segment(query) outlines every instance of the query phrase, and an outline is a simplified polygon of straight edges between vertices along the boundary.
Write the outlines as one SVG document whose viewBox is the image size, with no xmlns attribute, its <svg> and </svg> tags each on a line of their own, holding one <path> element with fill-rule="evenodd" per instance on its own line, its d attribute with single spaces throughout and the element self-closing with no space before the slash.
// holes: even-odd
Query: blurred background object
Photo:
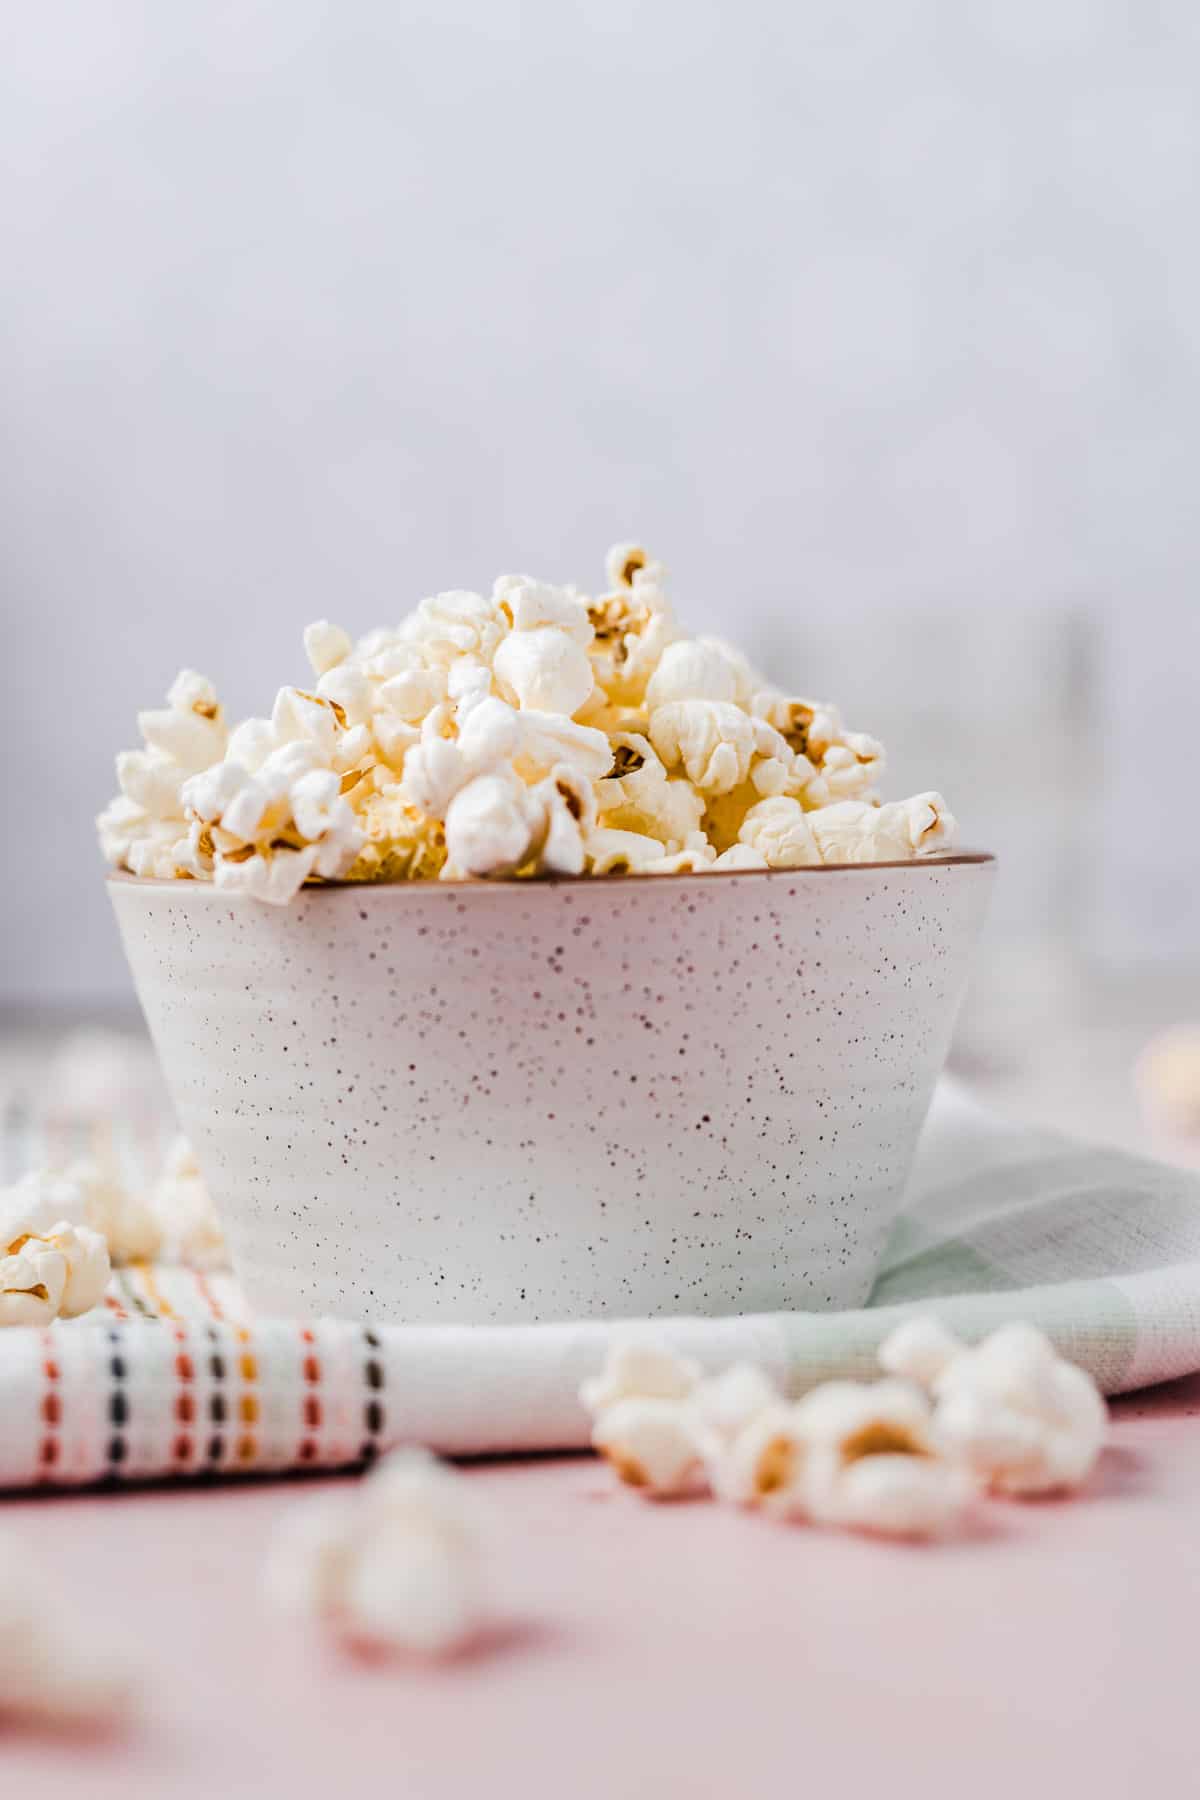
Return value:
<svg viewBox="0 0 1200 1800">
<path fill-rule="evenodd" d="M 958 1064 L 1013 1095 L 1130 1138 L 1142 1130 L 1130 1070 L 1145 1036 L 1200 1011 L 1200 835 L 1190 828 L 1200 641 L 1194 472 L 1200 440 L 1200 260 L 1194 227 L 1200 160 L 1200 11 L 1191 0 L 865 0 L 732 9 L 706 0 L 605 0 L 605 4 L 263 0 L 174 5 L 49 0 L 0 21 L 0 232 L 8 254 L 0 304 L 0 563 L 17 762 L 3 800 L 10 876 L 0 901 L 0 996 L 15 1021 L 131 1006 L 91 829 L 139 707 L 155 703 L 183 663 L 212 676 L 233 713 L 267 709 L 275 685 L 302 672 L 301 626 L 322 614 L 362 631 L 440 586 L 484 584 L 505 567 L 597 581 L 606 544 L 636 533 L 667 559 L 686 616 L 731 634 L 890 745 L 890 792 L 943 788 L 971 841 L 1005 859 L 990 934 L 959 1040 Z"/>
</svg>

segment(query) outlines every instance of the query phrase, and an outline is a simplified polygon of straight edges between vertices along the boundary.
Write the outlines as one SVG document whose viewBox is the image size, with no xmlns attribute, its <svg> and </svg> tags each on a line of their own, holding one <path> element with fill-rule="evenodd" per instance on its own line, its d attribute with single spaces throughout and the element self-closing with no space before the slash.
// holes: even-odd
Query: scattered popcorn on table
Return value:
<svg viewBox="0 0 1200 1800">
<path fill-rule="evenodd" d="M 119 1646 L 90 1639 L 61 1607 L 43 1575 L 18 1541 L 5 1535 L 0 1536 L 0 1728 L 10 1723 L 95 1728 L 117 1724 L 132 1711 L 140 1683 L 133 1665 Z"/>
<path fill-rule="evenodd" d="M 1075 1489 L 1093 1468 L 1107 1432 L 1107 1407 L 1088 1374 L 1058 1356 L 1044 1334 L 1029 1324 L 1010 1323 L 970 1350 L 930 1315 L 904 1320 L 882 1343 L 878 1358 L 888 1377 L 871 1383 L 837 1379 L 815 1386 L 797 1403 L 788 1403 L 766 1372 L 746 1362 L 704 1379 L 694 1364 L 649 1341 L 614 1346 L 600 1376 L 583 1383 L 579 1395 L 595 1420 L 592 1441 L 622 1481 L 653 1499 L 710 1490 L 716 1499 L 784 1519 L 915 1540 L 942 1537 L 959 1527 L 985 1490 L 1030 1494 Z"/>
<path fill-rule="evenodd" d="M 1107 1407 L 1090 1375 L 1059 1356 L 1047 1337 L 1033 1325 L 1018 1322 L 1003 1326 L 970 1350 L 946 1335 L 938 1348 L 931 1334 L 922 1346 L 914 1321 L 901 1326 L 879 1351 L 883 1364 L 927 1381 L 934 1400 L 933 1432 L 940 1450 L 968 1467 L 994 1491 L 1030 1495 L 1070 1490 L 1081 1485 L 1095 1465 L 1107 1433 Z"/>
<path fill-rule="evenodd" d="M 166 708 L 138 715 L 145 747 L 117 757 L 119 795 L 97 821 L 108 863 L 139 876 L 196 879 L 273 904 L 287 904 L 305 884 L 332 881 L 448 880 L 590 874 L 672 875 L 909 859 L 936 853 L 953 843 L 955 824 L 938 793 L 884 805 L 876 794 L 885 754 L 874 738 L 845 728 L 835 707 L 776 690 L 735 648 L 714 637 L 688 637 L 676 622 L 666 591 L 666 571 L 642 546 L 621 543 L 605 560 L 609 591 L 596 598 L 523 575 L 500 576 L 489 596 L 455 589 L 423 600 L 399 626 L 371 631 L 357 642 L 327 619 L 306 628 L 303 643 L 317 688 L 281 687 L 270 714 L 228 729 L 211 683 L 186 670 L 170 689 Z"/>
<path fill-rule="evenodd" d="M 278 1609 L 292 1617 L 312 1621 L 346 1643 L 381 1650 L 429 1656 L 450 1655 L 479 1635 L 485 1614 L 479 1522 L 464 1478 L 422 1449 L 394 1452 L 344 1496 L 298 1503 L 283 1516 L 266 1568 L 267 1592 Z"/>
</svg>

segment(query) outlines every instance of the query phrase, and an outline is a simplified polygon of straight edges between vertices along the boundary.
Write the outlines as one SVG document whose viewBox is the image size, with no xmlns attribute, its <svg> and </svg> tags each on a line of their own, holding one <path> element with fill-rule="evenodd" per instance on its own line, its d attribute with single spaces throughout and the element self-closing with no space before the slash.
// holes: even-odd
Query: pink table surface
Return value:
<svg viewBox="0 0 1200 1800">
<path fill-rule="evenodd" d="M 1186 1794 L 1197 1790 L 1194 1625 L 1200 1578 L 1200 1377 L 1121 1402 L 1113 1440 L 1090 1492 L 1076 1502 L 993 1506 L 971 1540 L 932 1548 L 901 1547 L 778 1526 L 704 1503 L 653 1507 L 614 1487 L 590 1458 L 479 1464 L 470 1476 L 490 1504 L 498 1598 L 508 1624 L 487 1652 L 445 1669 L 355 1663 L 265 1611 L 257 1592 L 263 1553 L 281 1512 L 328 1482 L 11 1500 L 0 1522 L 56 1567 L 83 1612 L 104 1615 L 152 1651 L 153 1698 L 144 1724 L 113 1743 L 66 1745 L 16 1733 L 0 1738 L 0 1789 L 33 1800 L 79 1792 L 94 1800 L 209 1800 L 222 1794 L 297 1797 L 358 1789 L 421 1800 L 479 1795 L 662 1800 L 725 1793 L 954 1796 Z"/>
</svg>

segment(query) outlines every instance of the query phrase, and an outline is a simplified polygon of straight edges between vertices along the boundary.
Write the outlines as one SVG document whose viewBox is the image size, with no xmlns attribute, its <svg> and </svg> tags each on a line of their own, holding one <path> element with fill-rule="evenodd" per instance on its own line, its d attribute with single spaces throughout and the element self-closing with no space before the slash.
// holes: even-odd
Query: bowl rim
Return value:
<svg viewBox="0 0 1200 1800">
<path fill-rule="evenodd" d="M 667 888 L 685 883 L 711 886 L 714 880 L 773 881 L 830 876 L 849 877 L 883 871 L 913 873 L 929 869 L 990 866 L 997 864 L 996 854 L 985 851 L 963 850 L 899 860 L 858 863 L 827 863 L 775 869 L 734 869 L 674 872 L 652 875 L 621 872 L 528 878 L 374 881 L 332 880 L 303 885 L 299 893 L 307 899 L 334 893 L 352 893 L 364 899 L 442 892 L 505 893 L 528 896 L 533 890 L 572 888 L 587 891 L 626 884 Z M 205 881 L 187 878 L 138 877 L 126 871 L 108 871 L 105 885 L 122 889 L 211 895 L 216 900 L 235 903 L 252 898 Z M 288 907 L 270 909 L 286 912 Z"/>
</svg>

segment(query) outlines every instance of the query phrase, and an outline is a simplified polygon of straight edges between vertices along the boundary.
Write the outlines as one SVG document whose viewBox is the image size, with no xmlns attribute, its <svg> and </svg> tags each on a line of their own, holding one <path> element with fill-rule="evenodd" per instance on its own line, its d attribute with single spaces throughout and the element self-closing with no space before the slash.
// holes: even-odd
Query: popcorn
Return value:
<svg viewBox="0 0 1200 1800">
<path fill-rule="evenodd" d="M 712 867 L 716 860 L 714 852 L 703 832 L 690 833 L 683 847 L 678 851 L 657 857 L 644 865 L 643 873 L 651 874 L 701 873 Z"/>
<path fill-rule="evenodd" d="M 1152 1039 L 1138 1060 L 1137 1079 L 1143 1106 L 1156 1126 L 1165 1131 L 1185 1137 L 1200 1135 L 1200 1027 L 1183 1025 L 1164 1032 Z"/>
<path fill-rule="evenodd" d="M 976 1496 L 976 1486 L 967 1471 L 951 1463 L 908 1455 L 878 1454 L 861 1459 L 843 1473 L 838 1493 L 836 1523 L 843 1527 L 892 1538 L 924 1539 L 944 1536 L 958 1528 Z"/>
<path fill-rule="evenodd" d="M 700 828 L 705 804 L 688 781 L 670 776 L 648 739 L 634 732 L 616 732 L 611 739 L 611 764 L 603 779 L 596 783 L 597 811 L 605 828 L 642 833 L 660 840 L 660 852 L 680 849 Z"/>
<path fill-rule="evenodd" d="M 674 1498 L 697 1490 L 703 1479 L 703 1464 L 693 1421 L 685 1403 L 675 1399 L 636 1395 L 618 1400 L 602 1409 L 592 1432 L 592 1445 L 606 1458 L 622 1482 L 656 1498 Z"/>
<path fill-rule="evenodd" d="M 74 1317 L 89 1311 L 103 1299 L 110 1273 L 110 1261 L 103 1237 L 88 1228 L 59 1220 L 43 1231 L 21 1229 L 0 1246 L 0 1325 L 44 1325 L 57 1316 Z"/>
<path fill-rule="evenodd" d="M 561 588 L 523 576 L 501 576 L 494 584 L 493 597 L 509 618 L 515 633 L 529 633 L 548 627 L 558 628 L 577 645 L 585 649 L 592 642 L 593 632 L 586 605 L 573 589 Z"/>
<path fill-rule="evenodd" d="M 807 815 L 797 800 L 784 796 L 757 801 L 747 812 L 740 828 L 738 841 L 741 846 L 758 853 L 770 868 L 787 868 L 818 863 L 822 859 L 809 821 L 819 814 Z"/>
<path fill-rule="evenodd" d="M 223 713 L 211 683 L 191 670 L 183 670 L 169 688 L 166 708 L 138 713 L 138 723 L 147 748 L 118 754 L 116 765 L 120 794 L 96 820 L 102 850 L 109 865 L 143 877 L 170 879 L 190 874 L 186 857 L 187 824 L 180 792 L 187 779 L 222 758 L 228 741 Z"/>
<path fill-rule="evenodd" d="M 725 1447 L 761 1414 L 777 1407 L 781 1402 L 781 1396 L 776 1386 L 762 1370 L 750 1363 L 739 1363 L 693 1388 L 691 1392 L 692 1411 L 703 1441 L 709 1451 Z"/>
<path fill-rule="evenodd" d="M 485 1613 L 479 1529 L 463 1478 L 422 1450 L 405 1450 L 384 1459 L 348 1498 L 300 1504 L 285 1516 L 265 1570 L 268 1593 L 282 1613 L 313 1622 L 344 1641 L 381 1650 L 435 1657 L 453 1654 L 477 1636 Z"/>
<path fill-rule="evenodd" d="M 601 826 L 589 834 L 586 841 L 588 867 L 594 875 L 647 873 L 662 857 L 663 849 L 661 842 L 644 834 Z"/>
<path fill-rule="evenodd" d="M 749 717 L 733 703 L 698 699 L 677 701 L 656 708 L 649 717 L 649 738 L 666 768 L 682 767 L 695 787 L 713 794 L 727 793 L 747 777 L 754 752 L 754 731 Z"/>
<path fill-rule="evenodd" d="M 215 885 L 280 904 L 290 900 L 307 878 L 335 879 L 348 873 L 363 846 L 363 835 L 342 790 L 348 775 L 337 771 L 349 758 L 346 746 L 355 735 L 342 726 L 343 709 L 337 703 L 294 689 L 281 689 L 270 721 L 276 744 L 252 775 L 239 763 L 227 761 L 186 782 L 182 798 L 191 820 L 190 847 L 195 871 L 211 870 Z"/>
<path fill-rule="evenodd" d="M 843 728 L 838 710 L 828 703 L 798 698 L 789 698 L 768 688 L 754 695 L 751 701 L 751 712 L 775 728 L 793 752 L 818 763 L 829 748 L 842 741 Z"/>
<path fill-rule="evenodd" d="M 632 589 L 622 589 L 592 602 L 587 609 L 594 633 L 590 656 L 595 681 L 613 704 L 624 707 L 640 705 L 644 697 L 646 686 L 668 644 L 678 635 L 671 610 L 661 589 L 650 582 L 636 580 Z"/>
<path fill-rule="evenodd" d="M 447 669 L 459 659 L 465 656 L 490 665 L 494 652 L 507 631 L 509 623 L 498 602 L 465 590 L 451 590 L 423 600 L 401 630 L 404 639 L 419 646 L 427 664 Z"/>
<path fill-rule="evenodd" d="M 760 850 L 749 845 L 738 843 L 716 856 L 710 867 L 716 871 L 742 871 L 763 870 L 770 866 Z"/>
<path fill-rule="evenodd" d="M 875 782 L 881 778 L 884 768 L 884 753 L 882 745 L 864 734 L 846 733 L 842 741 L 827 748 L 819 761 L 819 774 L 831 802 L 868 798 L 874 795 Z"/>
<path fill-rule="evenodd" d="M 66 1256 L 40 1237 L 14 1240 L 18 1248 L 11 1247 L 0 1256 L 0 1327 L 9 1326 L 45 1325 L 58 1315 L 67 1281 L 68 1267 Z"/>
<path fill-rule="evenodd" d="M 887 1374 L 912 1380 L 929 1389 L 947 1367 L 963 1350 L 963 1344 L 932 1315 L 919 1315 L 906 1320 L 896 1327 L 883 1342 L 878 1353 L 879 1364 Z"/>
<path fill-rule="evenodd" d="M 544 809 L 544 831 L 537 853 L 537 873 L 578 876 L 586 866 L 586 836 L 595 820 L 595 802 L 592 785 L 567 766 L 561 765 L 533 791 L 534 798 L 540 801 Z"/>
<path fill-rule="evenodd" d="M 710 1478 L 715 1496 L 729 1503 L 759 1508 L 781 1518 L 808 1518 L 810 1510 L 809 1460 L 810 1444 L 797 1409 L 776 1402 L 755 1413 L 729 1441 L 710 1452 L 708 1460 Z"/>
<path fill-rule="evenodd" d="M 580 1401 L 594 1417 L 618 1402 L 630 1398 L 684 1399 L 696 1389 L 701 1373 L 698 1363 L 651 1343 L 619 1341 L 610 1351 L 600 1375 L 585 1381 L 580 1387 Z"/>
<path fill-rule="evenodd" d="M 537 629 L 510 632 L 497 649 L 493 666 L 500 693 L 522 707 L 571 717 L 593 693 L 592 669 L 585 650 L 564 632 L 550 625 Z"/>
<path fill-rule="evenodd" d="M 22 1233 L 45 1235 L 61 1220 L 73 1226 L 85 1225 L 104 1240 L 113 1263 L 154 1258 L 160 1248 L 160 1232 L 143 1197 L 129 1191 L 114 1170 L 98 1159 L 85 1158 L 74 1161 L 61 1170 L 38 1169 L 28 1172 L 17 1184 L 0 1194 L 0 1243 L 8 1243 Z"/>
<path fill-rule="evenodd" d="M 995 1490 L 1018 1495 L 1039 1494 L 1078 1488 L 1094 1468 L 1107 1432 L 1107 1408 L 1089 1374 L 1059 1357 L 1045 1335 L 1030 1324 L 1012 1323 L 994 1332 L 976 1348 L 948 1352 L 930 1381 L 935 1407 L 933 1428 L 939 1446 Z M 911 1337 L 890 1339 L 880 1352 L 891 1361 L 933 1367 L 938 1355 L 922 1358 L 914 1352 Z"/>
<path fill-rule="evenodd" d="M 904 859 L 925 855 L 953 841 L 954 821 L 937 793 L 881 806 L 875 793 L 885 760 L 877 740 L 846 728 L 835 706 L 783 693 L 764 681 L 740 651 L 715 636 L 688 636 L 677 623 L 665 591 L 666 571 L 640 544 L 616 545 L 607 558 L 608 590 L 596 598 L 522 574 L 500 576 L 488 596 L 459 588 L 425 598 L 400 625 L 371 631 L 357 641 L 326 619 L 306 627 L 303 644 L 317 687 L 281 687 L 269 715 L 228 729 L 210 682 L 186 670 L 171 688 L 166 707 L 139 715 L 145 746 L 118 757 L 119 794 L 96 822 L 109 865 L 137 875 L 200 880 L 271 904 L 285 904 L 310 882 L 631 874 L 662 876 Z"/>
<path fill-rule="evenodd" d="M 446 812 L 447 875 L 493 877 L 514 873 L 530 861 L 545 830 L 545 814 L 531 790 L 512 774 L 480 775 L 458 791 Z"/>
<path fill-rule="evenodd" d="M 185 1137 L 177 1136 L 169 1147 L 151 1197 L 151 1207 L 164 1247 L 164 1259 L 206 1272 L 229 1267 L 229 1256 L 218 1217 L 193 1150 Z"/>
<path fill-rule="evenodd" d="M 605 569 L 608 582 L 612 589 L 632 588 L 638 576 L 644 572 L 651 560 L 645 548 L 633 543 L 619 543 L 611 546 L 605 557 Z"/>
<path fill-rule="evenodd" d="M 348 880 L 383 881 L 436 878 L 447 861 L 444 823 L 407 804 L 397 783 L 367 794 L 355 817 L 366 841 L 344 878 Z"/>
<path fill-rule="evenodd" d="M 696 1437 L 713 1491 L 719 1498 L 741 1504 L 753 1504 L 779 1489 L 778 1510 L 783 1510 L 782 1490 L 789 1489 L 789 1512 L 792 1462 L 798 1476 L 804 1460 L 777 1446 L 776 1437 L 791 1430 L 791 1414 L 774 1383 L 755 1365 L 740 1363 L 698 1385 L 690 1394 L 689 1408 Z M 787 1480 L 782 1461 L 788 1460 Z"/>
<path fill-rule="evenodd" d="M 321 677 L 346 660 L 352 652 L 353 642 L 345 631 L 326 620 L 319 620 L 306 627 L 303 634 L 304 648 L 314 675 Z"/>
<path fill-rule="evenodd" d="M 58 1727 L 76 1725 L 94 1728 L 116 1724 L 132 1711 L 140 1683 L 139 1672 L 119 1645 L 91 1638 L 62 1607 L 43 1574 L 18 1541 L 5 1535 L 0 1536 L 0 1724 L 21 1723 Z"/>
<path fill-rule="evenodd" d="M 736 702 L 739 688 L 739 670 L 714 641 L 680 639 L 667 646 L 646 686 L 645 703 L 651 711 L 669 703 L 694 699 L 721 702 Z"/>
<path fill-rule="evenodd" d="M 813 1390 L 795 1409 L 797 1424 L 809 1446 L 806 1504 L 817 1521 L 892 1536 L 921 1537 L 936 1535 L 952 1528 L 962 1517 L 973 1496 L 974 1484 L 961 1467 L 939 1458 L 929 1402 L 919 1390 L 905 1382 L 886 1380 L 871 1384 L 835 1380 Z"/>
<path fill-rule="evenodd" d="M 1087 1477 L 1104 1439 L 1107 1417 L 1104 1403 L 1088 1375 L 1058 1357 L 1043 1334 L 1025 1323 L 1007 1325 L 970 1350 L 930 1317 L 903 1321 L 880 1346 L 880 1361 L 894 1375 L 874 1383 L 830 1380 L 789 1405 L 764 1370 L 738 1363 L 716 1377 L 702 1378 L 696 1365 L 651 1342 L 623 1343 L 611 1350 L 601 1375 L 583 1383 L 579 1396 L 595 1419 L 592 1441 L 623 1482 L 655 1498 L 697 1493 L 707 1485 L 717 1499 L 782 1518 L 912 1540 L 939 1537 L 957 1528 L 985 1489 L 1020 1494 L 1070 1490 Z"/>
<path fill-rule="evenodd" d="M 933 853 L 946 847 L 955 835 L 955 823 L 940 794 L 931 792 L 880 807 L 858 802 L 845 802 L 821 808 L 808 815 L 808 824 L 824 863 L 861 863 L 900 860 Z"/>
</svg>

